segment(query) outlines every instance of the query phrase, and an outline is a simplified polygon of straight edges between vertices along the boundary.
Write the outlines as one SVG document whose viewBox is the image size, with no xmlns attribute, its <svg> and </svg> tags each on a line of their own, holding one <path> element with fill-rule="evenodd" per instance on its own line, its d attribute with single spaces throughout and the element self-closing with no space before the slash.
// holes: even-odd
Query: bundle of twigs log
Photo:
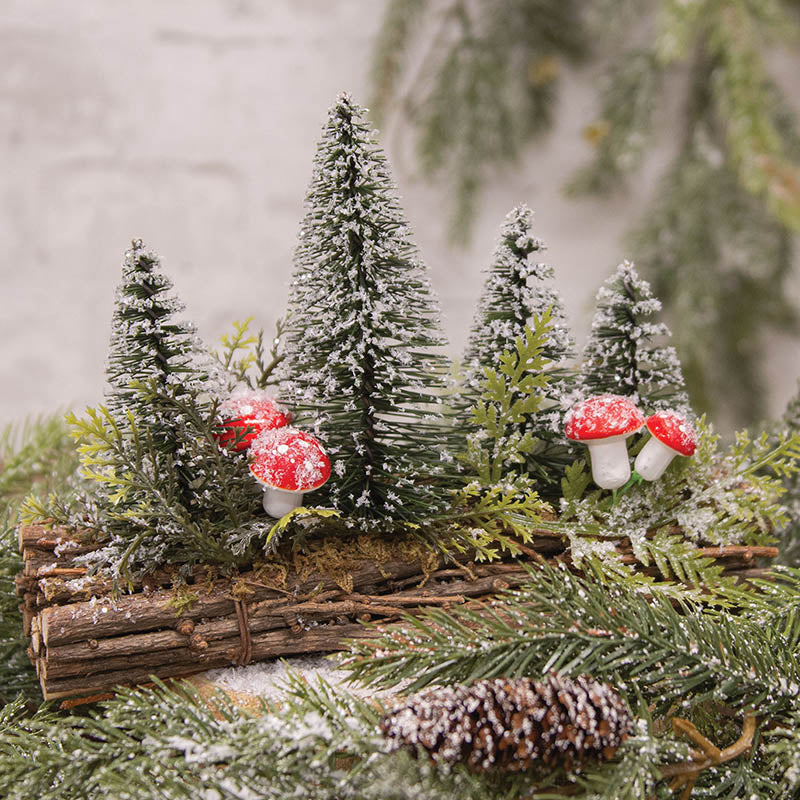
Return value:
<svg viewBox="0 0 800 800">
<path fill-rule="evenodd" d="M 131 593 L 113 596 L 110 580 L 88 574 L 76 558 L 92 549 L 77 532 L 43 525 L 21 526 L 18 539 L 25 566 L 17 578 L 26 636 L 30 637 L 29 655 L 36 668 L 45 699 L 99 694 L 116 686 L 148 682 L 152 676 L 163 678 L 180 677 L 214 668 L 290 655 L 338 651 L 344 640 L 371 636 L 373 630 L 362 621 L 387 622 L 426 607 L 443 607 L 488 597 L 525 579 L 525 567 L 518 559 L 479 564 L 464 558 L 454 563 L 393 560 L 381 563 L 366 558 L 351 569 L 347 584 L 326 573 L 302 574 L 288 566 L 280 580 L 270 580 L 260 568 L 242 572 L 234 577 L 210 579 L 206 570 L 197 570 L 188 584 L 175 591 L 175 571 L 162 570 L 133 585 Z M 700 552 L 721 561 L 727 574 L 751 576 L 756 557 L 776 557 L 777 549 L 769 547 L 722 547 Z M 561 535 L 541 530 L 524 549 L 526 559 L 557 558 L 566 550 Z"/>
</svg>

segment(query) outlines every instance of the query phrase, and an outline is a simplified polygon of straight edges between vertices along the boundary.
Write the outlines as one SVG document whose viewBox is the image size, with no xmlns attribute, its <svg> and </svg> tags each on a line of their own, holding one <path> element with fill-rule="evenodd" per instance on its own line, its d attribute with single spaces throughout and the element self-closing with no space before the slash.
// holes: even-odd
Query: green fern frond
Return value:
<svg viewBox="0 0 800 800">
<path fill-rule="evenodd" d="M 540 316 L 534 316 L 530 325 L 526 325 L 524 337 L 516 337 L 514 352 L 507 351 L 501 354 L 499 368 L 486 367 L 482 387 L 481 400 L 473 409 L 473 423 L 479 429 L 467 436 L 467 451 L 464 459 L 471 473 L 476 476 L 481 485 L 489 487 L 520 476 L 528 455 L 536 447 L 536 441 L 525 427 L 526 419 L 541 408 L 549 378 L 545 368 L 551 361 L 542 354 L 553 323 L 550 309 Z"/>
</svg>

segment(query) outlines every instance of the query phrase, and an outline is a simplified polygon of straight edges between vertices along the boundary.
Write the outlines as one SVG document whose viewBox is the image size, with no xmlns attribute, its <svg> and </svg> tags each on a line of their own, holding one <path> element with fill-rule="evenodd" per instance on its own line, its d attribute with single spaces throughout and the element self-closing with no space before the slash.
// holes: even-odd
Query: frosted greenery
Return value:
<svg viewBox="0 0 800 800">
<path fill-rule="evenodd" d="M 47 494 L 37 491 L 26 502 L 24 517 L 29 520 L 50 518 L 73 527 L 90 529 L 101 548 L 86 557 L 92 568 L 108 568 L 120 586 L 135 575 L 172 562 L 188 570 L 196 563 L 213 563 L 229 567 L 251 556 L 252 541 L 265 538 L 272 522 L 259 516 L 260 491 L 250 475 L 244 455 L 225 452 L 216 444 L 218 400 L 207 372 L 212 360 L 190 325 L 176 318 L 183 307 L 173 291 L 171 282 L 160 270 L 160 259 L 137 239 L 124 257 L 121 282 L 115 296 L 107 371 L 107 406 L 88 408 L 82 418 L 72 412 L 66 416 L 80 456 L 80 470 L 71 480 L 69 490 Z"/>
<path fill-rule="evenodd" d="M 552 122 L 559 98 L 559 82 L 575 62 L 590 59 L 594 67 L 570 78 L 589 82 L 598 95 L 596 118 L 587 117 L 583 133 L 588 154 L 565 187 L 573 194 L 621 192 L 627 181 L 640 181 L 656 140 L 667 126 L 677 128 L 672 137 L 677 146 L 639 220 L 632 220 L 631 253 L 664 302 L 694 405 L 700 412 L 728 413 L 728 428 L 757 423 L 765 411 L 763 365 L 771 331 L 797 334 L 797 315 L 787 290 L 795 249 L 793 236 L 800 228 L 800 135 L 796 119 L 773 73 L 776 50 L 797 69 L 798 12 L 796 0 L 754 0 L 747 2 L 660 0 L 646 4 L 625 0 L 595 0 L 582 4 L 534 0 L 487 2 L 391 0 L 375 42 L 372 75 L 377 113 L 416 139 L 419 162 L 426 174 L 452 182 L 452 228 L 457 238 L 466 237 L 477 212 L 482 181 L 515 161 Z M 640 24 L 619 24 L 619 20 L 637 20 Z"/>
<path fill-rule="evenodd" d="M 406 629 L 382 632 L 374 646 L 357 645 L 348 671 L 363 681 L 394 687 L 401 676 L 412 680 L 408 691 L 433 682 L 452 683 L 490 675 L 526 675 L 538 679 L 554 668 L 567 675 L 589 674 L 613 682 L 638 719 L 635 731 L 609 763 L 585 763 L 579 771 L 535 770 L 516 776 L 470 773 L 459 764 L 446 771 L 406 753 L 393 753 L 379 733 L 380 709 L 339 689 L 293 680 L 280 708 L 263 706 L 257 715 L 236 708 L 223 695 L 204 701 L 189 687 L 123 690 L 113 699 L 73 714 L 46 707 L 35 713 L 34 677 L 26 659 L 12 577 L 19 564 L 13 532 L 3 538 L 0 559 L 0 646 L 5 648 L 0 718 L 0 784 L 9 800 L 40 796 L 63 800 L 79 797 L 118 799 L 148 796 L 175 798 L 307 797 L 334 800 L 349 796 L 375 800 L 474 798 L 493 800 L 529 796 L 534 786 L 541 797 L 575 796 L 593 800 L 644 799 L 666 791 L 671 769 L 685 769 L 690 754 L 686 740 L 669 726 L 674 716 L 690 719 L 721 748 L 739 736 L 743 715 L 753 712 L 767 747 L 700 773 L 696 791 L 698 797 L 781 796 L 796 786 L 800 621 L 800 573 L 790 570 L 749 587 L 715 584 L 715 608 L 705 605 L 709 596 L 678 588 L 615 576 L 586 554 L 582 579 L 563 569 L 532 569 L 525 585 L 498 598 L 488 614 L 473 606 L 406 619 Z M 775 442 L 743 437 L 722 460 L 706 432 L 696 462 L 670 469 L 668 496 L 675 499 L 727 471 L 726 484 L 698 497 L 697 507 L 719 504 L 713 530 L 769 529 L 781 513 L 773 501 L 779 478 L 790 475 L 800 455 L 800 435 Z M 46 423 L 4 438 L 0 487 L 5 501 L 19 496 L 29 481 L 50 480 L 69 472 L 73 462 L 62 425 Z M 627 518 L 633 526 L 638 512 L 657 513 L 657 504 L 633 502 L 616 510 L 583 495 L 588 484 L 577 468 L 564 484 L 566 502 L 595 507 L 595 522 L 608 512 L 606 534 Z M 27 689 L 30 700 L 11 700 L 16 689 Z M 672 512 L 663 496 L 664 519 Z M 532 517 L 521 529 L 542 523 Z M 700 580 L 714 574 L 700 569 Z"/>
<path fill-rule="evenodd" d="M 724 583 L 719 577 L 719 566 L 697 552 L 699 546 L 764 545 L 773 541 L 774 533 L 788 522 L 787 510 L 781 504 L 785 481 L 795 481 L 800 473 L 800 431 L 786 432 L 774 437 L 764 434 L 754 438 L 741 431 L 732 446 L 725 448 L 703 417 L 697 422 L 698 448 L 693 458 L 676 457 L 658 481 L 642 482 L 616 497 L 599 490 L 588 492 L 591 477 L 581 461 L 570 467 L 563 482 L 559 521 L 550 524 L 569 538 L 571 559 L 577 566 L 596 561 L 603 569 L 629 579 L 642 580 L 631 565 L 624 564 L 615 545 L 627 539 L 637 564 L 657 567 L 660 575 L 713 592 Z"/>
<path fill-rule="evenodd" d="M 625 261 L 598 291 L 595 311 L 588 341 L 584 349 L 579 378 L 580 389 L 587 396 L 608 393 L 627 396 L 647 414 L 663 409 L 687 410 L 689 403 L 685 390 L 681 366 L 674 348 L 665 344 L 670 333 L 666 325 L 652 319 L 662 309 L 659 300 L 652 294 L 649 284 L 638 275 L 632 263 Z"/>
<path fill-rule="evenodd" d="M 565 362 L 573 357 L 574 346 L 567 326 L 561 296 L 552 284 L 555 270 L 548 264 L 538 261 L 545 249 L 544 243 L 533 234 L 533 212 L 524 204 L 510 211 L 502 224 L 480 299 L 463 359 L 461 393 L 471 406 L 478 397 L 485 368 L 495 366 L 502 352 L 513 350 L 517 337 L 521 336 L 534 315 L 540 316 L 549 310 L 551 321 L 547 339 L 543 344 L 541 353 L 551 364 L 548 392 L 555 400 L 567 390 L 568 383 L 564 372 Z"/>
<path fill-rule="evenodd" d="M 698 769 L 692 798 L 791 797 L 785 791 L 796 784 L 795 726 L 800 688 L 800 573 L 792 569 L 748 589 L 732 588 L 727 598 L 734 608 L 722 611 L 685 598 L 679 603 L 666 597 L 650 598 L 635 585 L 604 581 L 589 571 L 581 577 L 559 567 L 532 566 L 525 586 L 507 592 L 487 609 L 461 607 L 452 611 L 432 610 L 373 641 L 358 642 L 344 664 L 355 678 L 378 688 L 409 679 L 411 692 L 432 684 L 458 684 L 501 676 L 536 678 L 552 670 L 568 675 L 587 674 L 612 681 L 640 717 L 638 730 L 619 760 L 602 770 L 592 769 L 558 782 L 578 784 L 569 796 L 592 798 L 672 796 L 666 789 L 674 775 L 689 772 L 687 741 L 671 726 L 675 720 L 682 730 L 700 729 L 711 746 L 725 747 L 740 736 L 749 715 L 757 737 L 764 735 L 771 744 L 767 749 L 745 747 L 737 757 L 708 769 Z M 563 796 L 563 789 L 536 795 L 551 798 Z"/>
<path fill-rule="evenodd" d="M 440 329 L 437 303 L 397 199 L 386 160 L 359 106 L 343 94 L 331 109 L 317 151 L 296 253 L 288 317 L 283 335 L 282 398 L 295 414 L 296 425 L 315 431 L 332 459 L 333 477 L 309 502 L 328 502 L 348 516 L 366 521 L 394 520 L 417 522 L 445 506 L 448 496 L 448 475 L 453 473 L 442 404 L 449 365 L 441 347 L 446 343 Z"/>
<path fill-rule="evenodd" d="M 116 291 L 106 372 L 106 405 L 117 425 L 123 428 L 131 426 L 146 427 L 154 445 L 170 462 L 176 473 L 178 491 L 187 492 L 192 479 L 189 465 L 185 464 L 181 454 L 182 444 L 176 423 L 177 412 L 168 405 L 148 404 L 139 395 L 139 386 L 147 385 L 157 394 L 171 393 L 177 396 L 200 392 L 208 376 L 196 366 L 196 350 L 200 347 L 194 327 L 179 318 L 185 308 L 173 291 L 172 281 L 161 271 L 160 258 L 138 239 L 133 241 L 123 260 L 121 282 Z M 167 477 L 162 474 L 157 477 L 162 480 Z"/>
<path fill-rule="evenodd" d="M 484 489 L 498 488 L 525 493 L 533 489 L 545 497 L 556 494 L 562 471 L 552 464 L 554 449 L 549 429 L 540 431 L 535 424 L 549 398 L 548 390 L 550 384 L 549 361 L 543 352 L 551 340 L 553 320 L 547 309 L 541 316 L 534 315 L 510 348 L 503 351 L 498 357 L 496 367 L 485 367 L 478 398 L 471 410 L 472 426 L 465 431 L 466 451 L 462 457 L 467 477 Z"/>
<path fill-rule="evenodd" d="M 482 398 L 487 370 L 495 370 L 504 353 L 513 353 L 520 338 L 525 339 L 527 325 L 534 325 L 533 318 L 547 316 L 548 321 L 538 346 L 541 361 L 535 369 L 547 371 L 547 384 L 541 388 L 542 401 L 516 425 L 519 436 L 527 433 L 531 438 L 529 451 L 520 469 L 529 472 L 540 491 L 549 495 L 562 477 L 565 466 L 574 460 L 575 453 L 563 434 L 563 415 L 569 407 L 574 386 L 574 372 L 566 363 L 574 357 L 574 345 L 566 323 L 562 298 L 552 284 L 554 269 L 538 259 L 545 249 L 544 243 L 533 234 L 533 211 L 521 204 L 508 213 L 502 225 L 483 289 L 463 360 L 458 400 L 453 403 L 461 410 L 456 423 L 464 427 L 463 420 L 469 419 L 470 411 Z"/>
<path fill-rule="evenodd" d="M 48 492 L 63 488 L 69 476 L 75 471 L 77 456 L 61 413 L 7 426 L 0 433 L 0 707 L 19 695 L 26 702 L 38 704 L 41 698 L 37 679 L 26 652 L 28 643 L 23 634 L 22 616 L 15 586 L 15 576 L 22 570 L 22 558 L 19 552 L 16 526 L 20 504 L 34 485 L 39 491 Z"/>
</svg>

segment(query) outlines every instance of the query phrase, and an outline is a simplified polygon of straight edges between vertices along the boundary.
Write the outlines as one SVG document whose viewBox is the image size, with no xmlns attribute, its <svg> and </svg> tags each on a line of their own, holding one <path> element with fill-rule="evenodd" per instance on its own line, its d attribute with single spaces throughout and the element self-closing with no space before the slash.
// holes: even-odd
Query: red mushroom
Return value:
<svg viewBox="0 0 800 800">
<path fill-rule="evenodd" d="M 331 471 L 330 460 L 319 442 L 309 433 L 290 427 L 284 427 L 265 431 L 257 437 L 250 449 L 251 458 L 250 471 L 264 488 L 263 507 L 271 517 L 279 518 L 301 505 L 303 494 L 319 488 L 329 479 Z"/>
<path fill-rule="evenodd" d="M 292 420 L 291 414 L 280 407 L 267 393 L 253 391 L 235 394 L 220 405 L 221 426 L 225 429 L 215 437 L 221 446 L 230 446 L 236 452 L 247 450 L 255 439 L 262 431 L 287 426 Z"/>
<path fill-rule="evenodd" d="M 625 440 L 642 428 L 645 419 L 640 410 L 626 397 L 608 394 L 591 397 L 575 405 L 567 415 L 565 433 L 568 438 L 585 443 L 589 447 L 593 480 L 600 488 L 615 489 L 624 485 L 630 477 L 630 466 Z"/>
<path fill-rule="evenodd" d="M 638 455 L 635 462 L 635 468 L 641 477 L 649 481 L 658 480 L 676 455 L 693 456 L 697 446 L 697 436 L 693 427 L 686 417 L 674 411 L 662 411 L 653 414 L 646 421 L 647 428 L 652 435 Z"/>
</svg>

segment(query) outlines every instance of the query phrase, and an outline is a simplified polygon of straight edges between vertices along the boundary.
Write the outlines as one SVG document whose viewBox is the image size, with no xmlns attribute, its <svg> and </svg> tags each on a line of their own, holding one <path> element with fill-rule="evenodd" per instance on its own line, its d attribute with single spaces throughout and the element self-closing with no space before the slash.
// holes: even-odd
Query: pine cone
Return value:
<svg viewBox="0 0 800 800">
<path fill-rule="evenodd" d="M 553 673 L 540 682 L 527 679 L 499 679 L 479 681 L 472 685 L 436 688 L 413 696 L 383 718 L 380 725 L 382 733 L 392 742 L 394 750 L 407 746 L 415 752 L 421 747 L 436 761 L 442 763 L 464 763 L 478 773 L 495 767 L 511 773 L 527 769 L 539 761 L 546 765 L 557 760 L 567 767 L 588 757 L 610 759 L 633 729 L 633 722 L 621 698 L 613 688 L 585 676 L 569 679 Z"/>
</svg>

